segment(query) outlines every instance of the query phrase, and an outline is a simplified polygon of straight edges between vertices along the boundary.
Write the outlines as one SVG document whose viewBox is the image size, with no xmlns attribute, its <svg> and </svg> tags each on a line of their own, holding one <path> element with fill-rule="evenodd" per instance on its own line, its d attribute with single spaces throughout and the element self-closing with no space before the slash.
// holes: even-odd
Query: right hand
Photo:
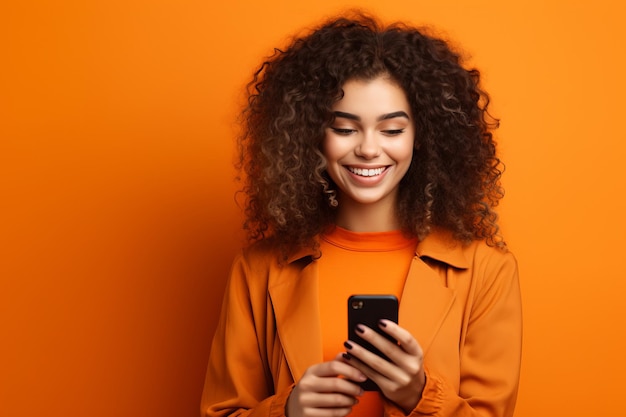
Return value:
<svg viewBox="0 0 626 417">
<path fill-rule="evenodd" d="M 301 379 L 292 390 L 287 402 L 287 417 L 343 417 L 350 413 L 353 407 L 358 401 L 357 397 L 363 394 L 363 389 L 356 383 L 366 381 L 366 376 L 354 367 L 341 361 L 341 353 L 334 360 L 314 365 L 308 368 Z"/>
</svg>

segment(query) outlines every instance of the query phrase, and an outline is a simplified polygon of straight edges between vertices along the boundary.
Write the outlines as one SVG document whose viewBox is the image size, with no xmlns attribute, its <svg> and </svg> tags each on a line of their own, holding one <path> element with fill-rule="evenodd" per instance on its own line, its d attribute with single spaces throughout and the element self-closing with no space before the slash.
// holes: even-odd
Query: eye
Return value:
<svg viewBox="0 0 626 417">
<path fill-rule="evenodd" d="M 331 127 L 331 130 L 337 134 L 347 136 L 357 131 L 355 129 Z"/>
<path fill-rule="evenodd" d="M 387 135 L 392 136 L 399 135 L 403 133 L 404 133 L 405 129 L 389 129 L 387 130 L 383 130 L 382 132 Z"/>
</svg>

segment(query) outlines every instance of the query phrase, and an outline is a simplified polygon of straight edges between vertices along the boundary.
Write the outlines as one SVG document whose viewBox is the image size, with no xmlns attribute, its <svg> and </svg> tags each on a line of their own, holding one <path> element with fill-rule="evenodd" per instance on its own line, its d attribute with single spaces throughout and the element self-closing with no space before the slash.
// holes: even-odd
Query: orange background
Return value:
<svg viewBox="0 0 626 417">
<path fill-rule="evenodd" d="M 60 1 L 3 2 L 0 16 L 0 416 L 197 416 L 207 357 L 228 268 L 236 249 L 242 245 L 241 216 L 234 202 L 233 142 L 236 111 L 242 99 L 242 89 L 255 66 L 290 34 L 352 4 L 330 0 L 302 2 L 287 0 L 176 1 L 172 0 Z M 626 371 L 624 240 L 626 236 L 624 100 L 626 92 L 624 77 L 624 13 L 608 1 L 555 1 L 551 2 L 364 0 L 358 3 L 388 20 L 401 19 L 430 24 L 464 48 L 481 71 L 502 126 L 497 134 L 507 170 L 503 181 L 508 193 L 500 209 L 504 233 L 520 264 L 525 315 L 524 359 L 517 417 L 605 415 L 626 416 L 623 394 Z"/>
</svg>

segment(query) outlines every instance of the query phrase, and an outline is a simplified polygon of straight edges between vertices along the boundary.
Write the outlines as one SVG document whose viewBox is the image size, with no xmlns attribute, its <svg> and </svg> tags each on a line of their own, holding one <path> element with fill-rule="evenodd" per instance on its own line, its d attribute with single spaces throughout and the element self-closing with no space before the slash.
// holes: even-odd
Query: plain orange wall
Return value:
<svg viewBox="0 0 626 417">
<path fill-rule="evenodd" d="M 196 416 L 211 339 L 230 261 L 241 243 L 240 214 L 234 202 L 233 137 L 242 88 L 255 66 L 290 34 L 352 4 L 343 1 L 233 0 L 228 2 L 148 0 L 76 2 L 51 0 L 34 2 L 5 2 L 0 16 L 0 417 L 37 416 Z M 520 264 L 525 315 L 524 359 L 517 417 L 626 415 L 623 393 L 626 370 L 624 241 L 626 237 L 624 99 L 624 13 L 610 2 L 556 1 L 552 2 L 364 0 L 357 3 L 389 20 L 402 19 L 433 26 L 463 48 L 482 72 L 502 127 L 497 133 L 507 170 L 503 181 L 508 193 L 500 208 L 504 233 Z"/>
</svg>

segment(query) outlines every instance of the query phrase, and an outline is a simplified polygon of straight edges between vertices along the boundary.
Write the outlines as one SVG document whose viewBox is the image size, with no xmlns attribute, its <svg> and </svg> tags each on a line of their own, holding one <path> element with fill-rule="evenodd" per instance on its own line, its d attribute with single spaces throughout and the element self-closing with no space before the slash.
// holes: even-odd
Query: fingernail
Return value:
<svg viewBox="0 0 626 417">
<path fill-rule="evenodd" d="M 364 327 L 360 324 L 356 326 L 356 328 L 357 332 L 362 333 L 366 332 L 365 331 Z"/>
<path fill-rule="evenodd" d="M 347 341 L 345 342 L 344 343 L 344 347 L 346 347 L 348 349 L 352 349 L 353 346 Z"/>
<path fill-rule="evenodd" d="M 387 324 L 382 320 L 379 321 L 379 326 L 383 327 L 387 327 Z"/>
<path fill-rule="evenodd" d="M 352 359 L 352 355 L 351 355 L 347 353 L 343 353 L 342 356 L 345 360 L 349 360 Z"/>
</svg>

